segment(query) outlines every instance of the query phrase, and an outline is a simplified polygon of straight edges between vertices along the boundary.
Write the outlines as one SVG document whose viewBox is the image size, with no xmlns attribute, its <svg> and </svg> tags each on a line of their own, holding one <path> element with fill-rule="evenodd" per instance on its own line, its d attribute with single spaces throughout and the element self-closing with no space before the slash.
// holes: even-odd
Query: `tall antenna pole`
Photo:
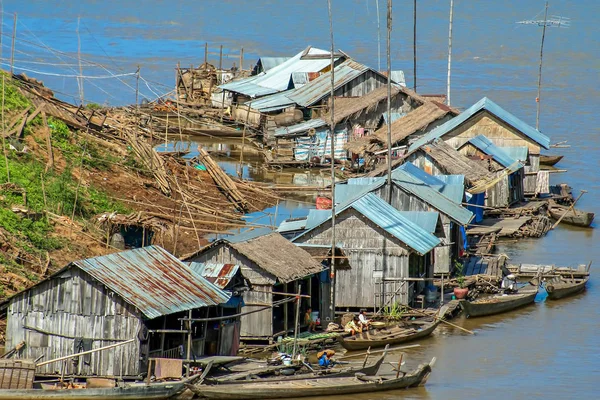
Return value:
<svg viewBox="0 0 600 400">
<path fill-rule="evenodd" d="M 378 43 L 378 70 L 380 73 L 381 69 L 381 49 L 380 28 L 380 23 L 379 4 L 379 0 L 375 0 L 376 4 L 377 22 Z"/>
<path fill-rule="evenodd" d="M 335 167 L 334 163 L 335 157 L 335 141 L 334 96 L 334 87 L 335 83 L 334 74 L 334 44 L 333 25 L 331 0 L 327 0 L 328 8 L 330 35 L 331 46 L 330 61 L 331 90 L 330 94 L 331 100 L 331 106 L 330 110 L 331 118 L 330 124 L 331 140 L 331 196 L 332 206 L 331 210 L 332 214 L 331 254 L 330 271 L 330 307 L 332 320 L 335 319 L 335 285 L 336 281 L 335 272 L 335 248 L 336 244 L 335 239 L 335 211 Z"/>
<path fill-rule="evenodd" d="M 80 26 L 80 17 L 78 16 L 77 28 L 78 52 L 79 73 L 80 75 L 78 79 L 79 87 L 80 101 L 80 103 L 83 107 L 84 99 L 83 75 L 82 69 L 81 58 L 81 45 L 79 28 Z"/>
<path fill-rule="evenodd" d="M 539 130 L 540 108 L 541 98 L 540 100 L 541 94 L 542 68 L 543 58 L 543 51 L 545 35 L 547 23 L 548 4 L 547 0 L 545 4 L 544 22 L 542 32 L 540 51 L 540 57 L 538 77 L 538 82 L 536 104 L 536 130 L 540 131 Z"/>
<path fill-rule="evenodd" d="M 413 89 L 416 93 L 417 89 L 417 0 L 414 0 L 413 3 Z"/>
<path fill-rule="evenodd" d="M 541 105 L 541 93 L 542 73 L 543 55 L 546 27 L 568 27 L 570 24 L 569 18 L 561 17 L 559 16 L 548 19 L 548 1 L 546 0 L 543 20 L 527 20 L 516 22 L 520 24 L 530 24 L 542 26 L 542 32 L 540 50 L 540 56 L 537 87 L 536 108 L 536 130 L 539 130 L 539 124 Z"/>
<path fill-rule="evenodd" d="M 12 36 L 11 53 L 10 72 L 12 78 L 14 67 L 14 63 L 15 47 L 15 43 L 17 27 L 17 14 L 15 11 L 13 19 L 13 32 Z"/>
<path fill-rule="evenodd" d="M 450 96 L 451 80 L 451 67 L 452 45 L 452 35 L 453 13 L 453 6 L 454 0 L 450 0 L 450 4 L 449 27 L 449 31 L 448 54 L 448 59 L 447 82 L 447 105 L 450 106 L 451 104 Z"/>
<path fill-rule="evenodd" d="M 388 201 L 391 205 L 392 193 L 391 179 L 392 171 L 392 150 L 391 127 L 391 64 L 390 47 L 392 23 L 392 0 L 388 0 L 387 3 L 387 76 L 387 124 L 388 162 L 387 180 L 388 190 Z"/>
</svg>

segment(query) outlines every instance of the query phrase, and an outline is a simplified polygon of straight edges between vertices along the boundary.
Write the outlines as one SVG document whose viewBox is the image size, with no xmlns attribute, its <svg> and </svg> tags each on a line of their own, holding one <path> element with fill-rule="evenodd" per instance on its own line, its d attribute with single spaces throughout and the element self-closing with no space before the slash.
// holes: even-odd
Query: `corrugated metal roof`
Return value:
<svg viewBox="0 0 600 400">
<path fill-rule="evenodd" d="M 259 60 L 262 66 L 263 71 L 267 71 L 285 62 L 291 58 L 289 57 L 261 57 Z"/>
<path fill-rule="evenodd" d="M 435 209 L 441 212 L 460 224 L 465 225 L 469 223 L 473 215 L 470 211 L 451 200 L 437 190 L 433 188 L 403 169 L 402 166 L 394 170 L 393 177 L 394 183 L 401 187 L 404 191 L 409 192 L 428 204 Z"/>
<path fill-rule="evenodd" d="M 186 263 L 194 273 L 198 274 L 221 289 L 225 289 L 230 282 L 239 270 L 241 266 L 234 264 L 211 263 L 191 262 Z"/>
<path fill-rule="evenodd" d="M 400 212 L 373 193 L 366 193 L 351 202 L 336 207 L 335 213 L 337 215 L 349 208 L 353 208 L 370 220 L 375 224 L 420 254 L 426 254 L 435 247 L 440 244 L 440 240 L 431 233 L 415 224 L 405 217 Z M 302 236 L 311 230 L 331 219 L 331 212 L 328 212 L 327 217 L 306 231 Z"/>
<path fill-rule="evenodd" d="M 413 223 L 419 226 L 429 232 L 434 234 L 436 230 L 439 218 L 439 213 L 435 212 L 404 211 L 399 211 L 400 215 L 401 215 Z"/>
<path fill-rule="evenodd" d="M 405 76 L 404 71 L 400 70 L 395 70 L 397 71 L 391 71 L 391 80 L 394 82 L 403 86 L 406 86 Z"/>
<path fill-rule="evenodd" d="M 299 106 L 308 107 L 312 105 L 331 94 L 331 75 L 327 73 L 318 77 L 302 87 L 294 91 L 289 97 Z M 334 89 L 339 88 L 366 72 L 370 70 L 376 73 L 376 71 L 372 70 L 368 67 L 353 60 L 347 60 L 334 68 Z"/>
<path fill-rule="evenodd" d="M 324 221 L 331 217 L 332 211 L 327 209 L 325 210 L 311 209 L 307 217 L 306 228 L 308 230 L 312 229 L 320 224 Z"/>
<path fill-rule="evenodd" d="M 516 171 L 522 167 L 520 163 L 501 148 L 497 146 L 492 142 L 484 135 L 479 135 L 471 139 L 467 142 L 486 154 L 493 157 L 493 159 L 503 166 L 503 167 L 508 168 L 512 171 Z"/>
<path fill-rule="evenodd" d="M 515 116 L 508 112 L 486 97 L 484 97 L 472 106 L 454 118 L 448 121 L 442 125 L 434 129 L 416 141 L 410 146 L 409 151 L 412 151 L 433 140 L 441 137 L 450 132 L 465 122 L 480 111 L 486 110 L 517 130 L 530 139 L 538 144 L 545 149 L 549 149 L 550 143 L 550 139 L 539 131 L 527 124 Z"/>
<path fill-rule="evenodd" d="M 233 92 L 240 93 L 254 98 L 291 89 L 290 85 L 292 74 L 296 72 L 318 72 L 330 65 L 330 59 L 327 57 L 318 57 L 329 55 L 328 51 L 313 48 L 309 48 L 292 57 L 288 60 L 278 65 L 267 71 L 252 77 L 231 82 L 220 86 L 220 88 Z"/>
<path fill-rule="evenodd" d="M 518 146 L 516 147 L 501 147 L 509 156 L 518 161 L 525 162 L 527 162 L 528 158 L 529 149 L 525 146 Z"/>
<path fill-rule="evenodd" d="M 464 193 L 464 176 L 460 175 L 440 175 L 433 176 L 417 167 L 413 163 L 408 162 L 399 167 L 397 170 L 401 169 L 409 173 L 418 179 L 422 181 L 444 195 L 449 199 L 458 204 L 462 204 Z M 394 177 L 394 171 L 391 176 Z"/>
<path fill-rule="evenodd" d="M 178 259 L 157 245 L 109 254 L 103 256 L 76 261 L 71 263 L 87 273 L 123 298 L 127 302 L 134 306 L 149 319 L 201 307 L 213 306 L 227 302 L 231 296 L 191 270 Z"/>
<path fill-rule="evenodd" d="M 289 90 L 259 98 L 243 104 L 248 105 L 253 109 L 257 110 L 261 112 L 267 112 L 274 111 L 286 108 L 296 104 L 287 96 L 294 90 Z"/>
<path fill-rule="evenodd" d="M 297 231 L 305 229 L 307 222 L 307 218 L 299 218 L 295 219 L 282 221 L 277 230 L 278 233 Z"/>
<path fill-rule="evenodd" d="M 294 125 L 287 127 L 282 127 L 275 130 L 275 137 L 278 137 L 291 135 L 302 134 L 312 128 L 317 129 L 330 124 L 321 118 L 316 118 L 304 122 L 299 124 Z"/>
</svg>

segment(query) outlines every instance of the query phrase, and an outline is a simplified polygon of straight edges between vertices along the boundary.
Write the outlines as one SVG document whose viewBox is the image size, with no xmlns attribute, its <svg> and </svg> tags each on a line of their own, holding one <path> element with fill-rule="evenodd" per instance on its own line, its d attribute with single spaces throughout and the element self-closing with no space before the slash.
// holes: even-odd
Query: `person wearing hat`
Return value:
<svg viewBox="0 0 600 400">
<path fill-rule="evenodd" d="M 344 330 L 352 335 L 362 332 L 362 329 L 358 316 L 355 315 L 352 320 L 349 321 L 345 326 Z"/>
<path fill-rule="evenodd" d="M 330 349 L 328 349 L 318 353 L 317 355 L 319 362 L 319 366 L 322 368 L 328 368 L 333 366 L 334 362 L 331 358 L 335 353 L 335 351 Z"/>
</svg>

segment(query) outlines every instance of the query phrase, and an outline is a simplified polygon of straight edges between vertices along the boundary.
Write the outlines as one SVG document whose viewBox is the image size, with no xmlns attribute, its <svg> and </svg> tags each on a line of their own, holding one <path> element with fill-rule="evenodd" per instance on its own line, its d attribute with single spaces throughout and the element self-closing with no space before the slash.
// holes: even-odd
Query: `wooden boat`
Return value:
<svg viewBox="0 0 600 400">
<path fill-rule="evenodd" d="M 168 399 L 177 395 L 184 391 L 186 387 L 196 381 L 200 376 L 197 375 L 180 381 L 153 383 L 148 384 L 142 383 L 125 384 L 121 387 L 107 388 L 73 389 L 6 389 L 0 390 L 0 400 L 36 400 L 55 399 L 78 400 L 86 400 L 90 399 L 99 400 L 116 400 L 139 399 Z"/>
<path fill-rule="evenodd" d="M 554 166 L 556 164 L 560 161 L 561 161 L 564 156 L 560 155 L 540 155 L 539 163 L 542 165 L 550 166 Z"/>
<path fill-rule="evenodd" d="M 523 288 L 520 288 L 517 293 L 502 295 L 499 294 L 480 298 L 473 301 L 461 300 L 460 304 L 467 317 L 478 317 L 502 313 L 516 309 L 533 303 L 538 290 L 538 286 L 530 285 Z"/>
<path fill-rule="evenodd" d="M 550 203 L 548 210 L 552 218 L 556 220 L 560 219 L 562 215 L 566 213 L 565 217 L 561 221 L 572 225 L 584 227 L 589 227 L 594 219 L 595 214 L 591 212 L 587 212 L 575 209 L 569 209 L 569 207 L 557 204 L 558 203 Z"/>
<path fill-rule="evenodd" d="M 257 383 L 313 379 L 316 377 L 326 377 L 330 378 L 349 377 L 359 373 L 370 376 L 377 374 L 386 356 L 385 352 L 375 363 L 362 367 L 339 365 L 341 366 L 327 369 L 307 369 L 302 372 L 298 371 L 293 375 L 288 376 L 281 374 L 277 376 L 267 377 L 262 378 L 253 373 L 243 374 L 236 374 L 228 375 L 216 378 L 206 378 L 202 383 L 209 384 L 229 384 L 252 383 Z M 285 368 L 289 369 L 292 368 L 283 366 L 277 371 L 282 373 Z"/>
<path fill-rule="evenodd" d="M 550 280 L 546 282 L 545 288 L 548 294 L 548 299 L 555 300 L 570 296 L 581 292 L 585 290 L 585 286 L 589 279 L 589 275 L 585 277 L 575 278 L 555 277 Z"/>
<path fill-rule="evenodd" d="M 424 385 L 428 378 L 435 362 L 435 358 L 429 363 L 420 365 L 414 370 L 398 378 L 388 378 L 377 376 L 369 376 L 362 374 L 357 374 L 352 377 L 340 377 L 334 378 L 328 377 L 291 381 L 247 383 L 214 386 L 200 385 L 187 385 L 200 398 L 237 400 L 246 399 L 274 399 L 319 396 L 328 396 L 376 392 L 409 388 Z"/>
<path fill-rule="evenodd" d="M 351 336 L 338 338 L 338 340 L 343 347 L 350 351 L 360 350 L 369 348 L 382 347 L 388 345 L 394 345 L 419 339 L 428 336 L 434 331 L 442 320 L 433 317 L 431 320 L 425 320 L 407 321 L 406 323 L 390 328 L 378 330 L 371 330 Z"/>
</svg>

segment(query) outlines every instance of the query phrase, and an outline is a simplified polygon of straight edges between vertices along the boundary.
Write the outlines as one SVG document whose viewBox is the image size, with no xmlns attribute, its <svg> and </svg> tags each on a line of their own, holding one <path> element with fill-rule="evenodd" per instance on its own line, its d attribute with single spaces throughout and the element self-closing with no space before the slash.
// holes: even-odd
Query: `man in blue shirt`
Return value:
<svg viewBox="0 0 600 400">
<path fill-rule="evenodd" d="M 318 353 L 319 365 L 322 368 L 328 368 L 332 367 L 334 363 L 332 359 L 331 358 L 335 353 L 335 351 L 333 350 L 328 349 Z"/>
</svg>

